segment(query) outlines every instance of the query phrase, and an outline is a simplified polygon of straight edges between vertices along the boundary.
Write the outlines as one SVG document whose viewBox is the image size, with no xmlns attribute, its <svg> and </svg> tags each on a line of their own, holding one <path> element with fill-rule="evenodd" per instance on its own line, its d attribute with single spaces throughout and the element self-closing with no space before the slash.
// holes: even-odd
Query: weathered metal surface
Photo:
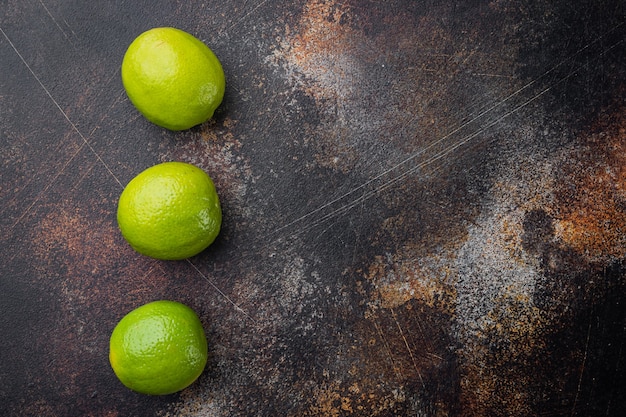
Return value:
<svg viewBox="0 0 626 417">
<path fill-rule="evenodd" d="M 620 1 L 321 1 L 90 2 L 5 0 L 0 3 L 1 276 L 0 283 L 0 408 L 2 416 L 257 416 L 622 416 L 626 411 L 625 372 L 626 306 L 626 141 L 624 3 Z M 223 201 L 225 227 L 211 249 L 186 262 L 161 262 L 134 254 L 116 229 L 115 206 L 123 185 L 144 168 L 168 159 L 197 163 L 213 177 Z M 123 92 L 118 69 L 127 45 L 144 29 L 167 25 L 179 27 L 203 39 L 224 62 L 228 91 L 214 121 L 185 132 L 173 133 L 154 127 L 137 114 Z M 184 301 L 198 312 L 210 338 L 211 362 L 197 383 L 178 395 L 150 398 L 130 392 L 117 381 L 108 364 L 108 339 L 113 326 L 128 311 L 155 298 Z"/>
</svg>

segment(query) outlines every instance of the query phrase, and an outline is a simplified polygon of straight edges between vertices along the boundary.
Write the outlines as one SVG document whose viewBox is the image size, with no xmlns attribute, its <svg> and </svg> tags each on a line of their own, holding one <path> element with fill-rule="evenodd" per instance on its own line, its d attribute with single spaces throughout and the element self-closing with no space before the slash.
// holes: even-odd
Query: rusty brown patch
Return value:
<svg viewBox="0 0 626 417">
<path fill-rule="evenodd" d="M 358 85 L 363 77 L 359 62 L 354 56 L 355 41 L 361 35 L 349 25 L 353 15 L 346 4 L 335 1 L 310 0 L 306 2 L 296 28 L 286 27 L 283 40 L 275 52 L 275 60 L 286 69 L 292 84 L 314 99 L 322 118 L 335 121 L 333 127 L 316 126 L 316 129 L 322 129 L 326 137 L 323 142 L 317 143 L 320 138 L 313 138 L 311 145 L 317 150 L 316 159 L 319 165 L 346 171 L 355 166 L 357 156 L 351 148 L 356 144 L 351 136 L 350 115 Z M 310 135 L 319 136 L 315 131 Z"/>
<path fill-rule="evenodd" d="M 356 62 L 347 53 L 351 47 L 350 37 L 357 35 L 347 24 L 350 15 L 347 5 L 334 1 L 310 0 L 305 4 L 297 26 L 297 32 L 288 41 L 287 49 L 289 61 L 295 66 L 296 70 L 313 82 L 303 85 L 304 90 L 321 104 L 326 100 L 340 100 L 342 91 L 352 88 L 354 79 L 349 75 L 356 69 Z M 291 36 L 291 30 L 287 28 L 285 35 Z"/>
<path fill-rule="evenodd" d="M 351 401 L 349 397 L 341 396 L 339 385 L 335 383 L 327 386 L 319 386 L 314 389 L 314 403 L 304 415 L 311 416 L 338 417 L 342 415 L 352 414 L 353 412 Z"/>
<path fill-rule="evenodd" d="M 491 217 L 479 220 L 476 231 L 472 231 L 457 246 L 424 252 L 410 243 L 392 256 L 379 256 L 364 275 L 372 286 L 369 294 L 370 311 L 377 314 L 366 317 L 376 325 L 381 315 L 390 314 L 394 317 L 415 314 L 420 322 L 407 325 L 403 332 L 434 340 L 443 338 L 432 326 L 436 324 L 451 334 L 458 331 L 452 344 L 460 344 L 455 352 L 458 361 L 458 382 L 461 392 L 457 399 L 462 409 L 469 415 L 486 415 L 498 401 L 510 402 L 508 410 L 522 416 L 526 412 L 527 400 L 531 393 L 525 392 L 523 383 L 513 383 L 512 373 L 502 372 L 506 358 L 512 358 L 521 351 L 530 356 L 535 339 L 542 335 L 544 322 L 531 297 L 538 272 L 528 265 L 528 258 L 523 252 L 520 235 L 522 230 L 523 209 L 512 213 L 505 206 Z M 426 375 L 434 369 L 445 368 L 444 358 L 450 346 L 415 344 L 415 350 L 407 350 L 400 329 L 380 327 L 380 337 L 387 341 L 397 339 L 395 348 L 387 350 L 399 352 L 397 362 L 407 361 L 406 355 L 421 358 L 418 366 L 407 364 L 398 368 L 400 373 L 407 372 L 415 378 L 421 373 Z M 498 354 L 503 363 L 494 360 L 491 343 L 500 343 Z M 523 200 L 523 190 L 517 190 L 516 198 Z M 454 405 L 448 405 L 449 413 L 456 409 Z M 447 395 L 455 395 L 452 387 Z M 409 313 L 404 307 L 412 307 Z M 499 384 L 508 384 L 502 389 Z M 404 346 L 405 357 L 401 357 Z M 469 272 L 470 278 L 463 277 Z"/>
<path fill-rule="evenodd" d="M 356 326 L 355 339 L 360 343 L 354 343 L 345 355 L 354 363 L 343 386 L 343 395 L 350 396 L 353 409 L 358 410 L 357 415 L 411 415 L 428 410 L 429 415 L 440 416 L 456 415 L 458 397 L 457 385 L 451 382 L 457 380 L 457 365 L 449 349 L 451 341 L 446 333 L 450 318 L 447 314 L 421 304 L 419 300 L 410 300 L 396 308 L 382 308 L 373 304 L 369 305 L 365 315 L 365 320 Z"/>
<path fill-rule="evenodd" d="M 429 258 L 425 257 L 415 258 L 411 256 L 410 252 L 406 252 L 402 255 L 397 254 L 392 258 L 379 256 L 370 264 L 369 269 L 365 276 L 377 291 L 377 297 L 373 299 L 383 308 L 397 308 L 412 299 L 416 300 L 425 305 L 451 315 L 454 311 L 454 301 L 456 297 L 454 285 L 454 271 L 444 262 L 449 258 L 445 256 Z"/>
<path fill-rule="evenodd" d="M 45 257 L 42 261 L 58 268 L 54 273 L 64 272 L 67 278 L 59 282 L 67 303 L 68 310 L 72 310 L 76 307 L 98 307 L 108 303 L 115 304 L 122 299 L 133 302 L 135 290 L 142 292 L 145 288 L 133 285 L 129 282 L 124 287 L 124 282 L 128 276 L 134 276 L 137 265 L 127 265 L 121 260 L 119 248 L 125 248 L 128 255 L 141 259 L 122 238 L 115 223 L 111 223 L 110 211 L 97 209 L 93 206 L 86 209 L 83 205 L 74 205 L 69 200 L 67 203 L 56 207 L 40 220 L 37 230 L 37 255 Z M 162 276 L 151 274 L 159 269 L 153 266 L 142 274 L 145 278 L 150 275 L 150 280 L 133 284 L 149 284 L 153 290 L 167 286 L 167 280 Z M 59 258 L 63 260 L 62 269 L 56 263 Z M 111 277 L 114 272 L 121 276 Z M 84 305 L 91 302 L 94 305 Z"/>
<path fill-rule="evenodd" d="M 44 288 L 51 297 L 47 302 L 56 305 L 52 319 L 55 324 L 36 336 L 34 343 L 38 351 L 52 358 L 34 381 L 54 380 L 58 385 L 54 390 L 60 398 L 72 398 L 81 397 L 79 401 L 68 401 L 78 410 L 84 410 L 107 399 L 99 397 L 104 381 L 108 384 L 117 384 L 116 379 L 108 364 L 107 357 L 109 336 L 115 324 L 125 314 L 142 303 L 161 298 L 171 298 L 171 282 L 164 272 L 152 261 L 135 253 L 121 236 L 111 214 L 110 199 L 104 197 L 102 201 L 66 199 L 56 204 L 47 204 L 38 210 L 40 219 L 28 238 L 33 242 L 33 255 L 37 260 L 35 272 L 38 288 Z M 124 393 L 125 387 L 115 385 Z"/>
<path fill-rule="evenodd" d="M 579 138 L 581 146 L 568 157 L 561 170 L 563 176 L 556 194 L 556 204 L 552 209 L 555 220 L 555 235 L 562 245 L 575 251 L 590 262 L 605 262 L 615 259 L 623 259 L 626 255 L 626 187 L 626 108 L 619 107 L 602 113 L 595 125 Z"/>
</svg>

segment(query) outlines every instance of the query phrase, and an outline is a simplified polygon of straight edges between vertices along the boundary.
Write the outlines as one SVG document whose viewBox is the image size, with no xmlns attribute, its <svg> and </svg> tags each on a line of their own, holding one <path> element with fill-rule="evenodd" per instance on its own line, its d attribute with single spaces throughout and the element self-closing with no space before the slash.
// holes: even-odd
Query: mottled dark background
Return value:
<svg viewBox="0 0 626 417">
<path fill-rule="evenodd" d="M 552 1 L 274 0 L 140 1 L 0 0 L 0 415 L 6 416 L 626 416 L 626 31 L 623 0 Z M 122 187 L 142 169 L 170 159 L 196 163 L 214 178 L 224 206 L 224 229 L 213 247 L 186 262 L 161 262 L 137 255 L 122 239 L 114 216 Z M 223 61 L 228 92 L 213 121 L 184 132 L 172 133 L 150 124 L 131 106 L 121 86 L 119 67 L 126 47 L 140 32 L 156 26 L 176 26 L 204 40 Z M 108 365 L 108 340 L 115 323 L 131 309 L 158 298 L 186 302 L 199 313 L 210 342 L 211 362 L 196 384 L 176 395 L 154 398 L 133 393 L 119 383 Z"/>
</svg>

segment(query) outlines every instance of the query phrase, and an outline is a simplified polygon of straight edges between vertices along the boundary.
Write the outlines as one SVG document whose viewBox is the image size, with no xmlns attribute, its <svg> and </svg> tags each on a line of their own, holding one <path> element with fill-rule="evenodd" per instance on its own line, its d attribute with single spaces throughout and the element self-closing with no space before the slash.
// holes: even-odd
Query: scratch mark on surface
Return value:
<svg viewBox="0 0 626 417">
<path fill-rule="evenodd" d="M 353 227 L 355 237 L 354 238 L 354 247 L 352 255 L 352 264 L 355 264 L 357 260 L 358 252 L 361 240 L 361 234 L 363 229 L 364 223 L 363 219 L 365 210 L 365 200 L 362 200 L 361 206 L 358 215 L 353 218 L 356 223 Z"/>
<path fill-rule="evenodd" d="M 101 123 L 108 117 L 111 110 L 122 101 L 122 97 L 126 95 L 125 90 L 121 89 L 115 100 L 111 103 L 103 113 L 98 122 L 94 127 L 89 133 L 89 137 L 91 138 L 100 127 Z"/>
<path fill-rule="evenodd" d="M 374 318 L 373 323 L 384 345 L 388 355 L 393 370 L 398 380 L 402 380 L 402 376 L 393 358 L 393 355 L 390 347 L 375 317 Z"/>
<path fill-rule="evenodd" d="M 472 73 L 472 75 L 477 76 L 488 77 L 497 78 L 501 78 L 514 79 L 515 77 L 511 75 L 506 74 L 486 73 Z"/>
<path fill-rule="evenodd" d="M 39 0 L 39 2 L 49 16 L 57 27 L 61 32 L 69 43 L 73 45 L 67 34 L 59 24 L 55 18 L 42 0 Z"/>
<path fill-rule="evenodd" d="M 579 397 L 581 390 L 583 377 L 584 375 L 589 346 L 592 325 L 590 321 L 588 328 L 586 340 L 585 345 L 584 354 L 581 366 L 579 378 L 575 396 L 572 407 L 571 416 L 574 416 L 576 413 L 576 409 Z"/>
<path fill-rule="evenodd" d="M 93 170 L 97 162 L 92 162 L 89 166 L 89 167 L 80 177 L 77 182 L 73 185 L 72 190 L 76 190 L 79 186 L 89 175 Z"/>
<path fill-rule="evenodd" d="M 256 321 L 242 308 L 227 295 L 213 282 L 209 279 L 207 275 L 201 272 L 199 269 L 191 260 L 187 259 L 186 261 L 193 269 L 223 297 L 235 308 L 235 310 L 241 313 L 248 319 L 254 323 L 256 323 Z"/>
<path fill-rule="evenodd" d="M 256 6 L 251 10 L 243 16 L 232 23 L 227 29 L 228 32 L 238 25 L 266 3 L 267 3 L 268 0 L 263 0 Z"/>
<path fill-rule="evenodd" d="M 423 388 L 426 388 L 423 378 L 416 361 L 412 350 L 409 345 L 408 341 L 404 334 L 404 332 L 398 320 L 393 308 L 390 308 L 390 311 L 395 322 L 398 328 L 400 334 L 406 347 L 414 367 L 419 378 Z"/>
</svg>

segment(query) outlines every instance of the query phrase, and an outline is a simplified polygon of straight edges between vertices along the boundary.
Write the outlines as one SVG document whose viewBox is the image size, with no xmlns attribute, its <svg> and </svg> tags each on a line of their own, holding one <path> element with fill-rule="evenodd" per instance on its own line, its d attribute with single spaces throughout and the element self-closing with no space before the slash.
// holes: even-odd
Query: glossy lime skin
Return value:
<svg viewBox="0 0 626 417">
<path fill-rule="evenodd" d="M 147 119 L 160 126 L 175 131 L 188 129 L 209 120 L 222 101 L 225 90 L 225 77 L 220 61 L 207 45 L 187 32 L 172 27 L 160 27 L 151 29 L 139 35 L 129 46 L 122 61 L 121 72 L 122 82 L 130 100 Z"/>
<path fill-rule="evenodd" d="M 122 318 L 113 330 L 110 340 L 109 361 L 116 375 L 125 386 L 137 392 L 153 395 L 163 395 L 175 393 L 191 385 L 201 374 L 206 366 L 208 355 L 208 347 L 206 337 L 201 323 L 195 312 L 187 306 L 176 301 L 162 300 L 146 304 L 132 311 Z"/>
<path fill-rule="evenodd" d="M 194 165 L 182 162 L 165 162 L 151 167 L 142 172 L 130 181 L 120 196 L 117 213 L 118 225 L 123 236 L 137 252 L 160 260 L 179 260 L 193 256 L 201 252 L 213 243 L 221 229 L 222 213 L 219 199 L 213 181 L 204 171 Z"/>
</svg>

